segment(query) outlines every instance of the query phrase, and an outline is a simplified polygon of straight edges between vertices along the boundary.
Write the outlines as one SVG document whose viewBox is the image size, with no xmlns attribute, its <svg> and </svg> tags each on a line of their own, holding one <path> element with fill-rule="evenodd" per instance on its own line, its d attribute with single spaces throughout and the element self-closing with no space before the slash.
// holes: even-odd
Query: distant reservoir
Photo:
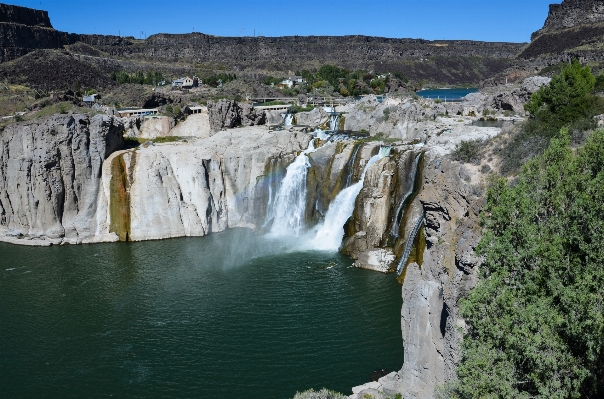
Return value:
<svg viewBox="0 0 604 399">
<path fill-rule="evenodd" d="M 435 99 L 439 99 L 443 101 L 452 102 L 457 102 L 462 100 L 462 98 L 471 93 L 477 92 L 479 90 L 476 88 L 455 88 L 451 89 L 432 89 L 422 90 L 415 93 L 424 98 Z"/>
</svg>

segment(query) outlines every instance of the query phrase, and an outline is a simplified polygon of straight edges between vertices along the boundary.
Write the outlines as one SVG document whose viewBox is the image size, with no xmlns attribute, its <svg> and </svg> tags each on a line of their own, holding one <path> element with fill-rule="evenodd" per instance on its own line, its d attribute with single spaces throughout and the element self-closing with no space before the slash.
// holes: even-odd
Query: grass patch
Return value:
<svg viewBox="0 0 604 399">
<path fill-rule="evenodd" d="M 180 142 L 178 141 L 187 142 L 184 138 L 177 136 L 162 136 L 152 139 L 139 138 L 131 137 L 124 137 L 125 147 L 128 148 L 135 148 L 147 142 L 158 143 L 156 144 L 175 142 Z"/>
<path fill-rule="evenodd" d="M 385 143 L 392 143 L 399 142 L 402 140 L 398 138 L 385 138 L 383 133 L 380 132 L 374 136 L 370 136 L 357 140 L 356 139 L 356 143 L 367 143 L 372 142 L 381 141 Z M 368 132 L 362 130 L 361 133 L 366 133 Z"/>
</svg>

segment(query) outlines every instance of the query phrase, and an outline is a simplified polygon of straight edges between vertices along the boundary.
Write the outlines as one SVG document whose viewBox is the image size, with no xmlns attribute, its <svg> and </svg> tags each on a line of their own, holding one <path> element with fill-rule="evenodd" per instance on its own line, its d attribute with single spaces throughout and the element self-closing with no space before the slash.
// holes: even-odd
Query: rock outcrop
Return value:
<svg viewBox="0 0 604 399">
<path fill-rule="evenodd" d="M 604 3 L 600 0 L 565 0 L 560 4 L 551 4 L 549 7 L 549 12 L 543 28 L 535 32 L 531 36 L 531 40 L 533 40 L 542 34 L 549 33 L 562 30 L 580 25 L 595 24 L 595 23 L 604 22 Z"/>
<path fill-rule="evenodd" d="M 415 181 L 419 165 L 420 153 L 409 148 L 401 147 L 396 147 L 390 157 L 384 158 L 367 171 L 364 186 L 356 200 L 355 211 L 346 229 L 346 238 L 343 243 L 342 252 L 351 256 L 355 261 L 355 266 L 382 272 L 394 271 L 396 267 L 396 259 L 401 257 L 405 241 L 417 216 L 417 205 L 413 205 L 414 199 L 417 193 Z"/>
<path fill-rule="evenodd" d="M 56 115 L 39 120 L 9 125 L 0 134 L 0 234 L 3 240 L 13 241 L 45 239 L 49 242 L 79 242 L 95 234 L 91 222 L 97 212 L 97 199 L 99 192 L 103 161 L 112 153 L 123 146 L 123 124 L 113 117 L 99 115 L 92 117 L 81 115 Z"/>
<path fill-rule="evenodd" d="M 153 117 L 136 116 L 134 117 L 126 117 L 122 118 L 122 122 L 124 125 L 124 136 L 131 138 L 154 139 L 154 138 L 172 135 L 171 132 L 175 125 L 175 119 L 167 116 Z"/>
<path fill-rule="evenodd" d="M 321 107 L 319 107 L 307 112 L 300 112 L 295 115 L 297 125 L 309 126 L 314 128 L 322 126 L 328 128 L 329 126 L 330 114 Z"/>
<path fill-rule="evenodd" d="M 31 9 L 29 8 L 4 4 L 0 4 L 0 23 L 11 23 L 29 26 L 35 26 L 39 27 L 52 28 L 52 26 L 47 11 Z"/>
<path fill-rule="evenodd" d="M 542 86 L 550 84 L 551 78 L 539 76 L 533 76 L 525 79 L 522 83 L 521 87 L 495 94 L 490 98 L 486 108 L 497 111 L 511 111 L 524 116 L 524 106 L 531 98 L 532 94 L 538 90 Z"/>
<path fill-rule="evenodd" d="M 168 133 L 172 136 L 205 138 L 210 137 L 212 132 L 210 128 L 209 116 L 206 110 L 199 114 L 189 115 L 185 120 L 181 122 Z"/>
<path fill-rule="evenodd" d="M 414 242 L 412 254 L 406 261 L 401 271 L 403 305 L 401 313 L 401 325 L 404 348 L 404 363 L 401 370 L 383 377 L 377 382 L 355 387 L 351 399 L 361 399 L 366 392 L 376 394 L 380 392 L 390 395 L 401 394 L 403 398 L 426 399 L 434 397 L 435 388 L 456 379 L 456 367 L 460 359 L 460 344 L 465 323 L 459 316 L 458 302 L 477 283 L 477 272 L 480 260 L 474 252 L 481 235 L 478 216 L 483 200 L 474 194 L 472 188 L 460 178 L 460 164 L 448 160 L 433 152 L 427 152 L 424 159 L 417 194 L 404 211 L 413 222 L 419 216 L 423 226 Z M 353 222 L 368 230 L 372 220 L 359 215 L 368 209 L 361 194 L 357 202 Z M 366 178 L 364 190 L 378 192 L 383 185 L 379 180 Z M 390 161 L 384 159 L 384 165 L 377 164 L 370 170 L 384 178 L 391 173 L 384 173 Z M 370 251 L 386 250 L 387 240 L 376 246 L 374 241 L 368 243 Z M 402 220 L 401 231 L 410 232 L 403 227 L 407 222 Z M 389 190 L 381 190 L 384 196 Z M 383 209 L 389 208 L 382 204 Z"/>
<path fill-rule="evenodd" d="M 208 101 L 207 108 L 209 117 L 210 131 L 215 132 L 224 129 L 239 126 L 252 126 L 265 124 L 266 120 L 264 111 L 256 111 L 253 106 L 247 103 L 239 104 L 235 101 L 231 100 L 221 99 L 216 102 L 212 101 Z"/>
<path fill-rule="evenodd" d="M 423 170 L 423 187 L 418 197 L 424 212 L 424 235 L 426 244 L 420 264 L 414 263 L 407 265 L 403 287 L 404 305 L 402 315 L 403 338 L 405 347 L 405 361 L 402 371 L 402 382 L 405 389 L 405 397 L 428 398 L 432 396 L 435 387 L 456 378 L 455 368 L 460 358 L 460 344 L 462 336 L 460 330 L 466 325 L 459 315 L 458 301 L 476 284 L 479 259 L 474 252 L 482 233 L 478 221 L 478 215 L 483 201 L 474 194 L 472 188 L 460 178 L 460 165 L 441 158 L 428 156 Z"/>
<path fill-rule="evenodd" d="M 604 33 L 604 3 L 600 0 L 565 0 L 560 4 L 550 4 L 549 14 L 543 28 L 533 33 L 531 37 L 531 43 L 519 53 L 519 58 L 529 60 L 541 59 L 544 66 L 551 65 L 562 62 L 567 62 L 576 57 L 583 63 L 604 61 L 604 54 L 601 50 Z"/>
</svg>

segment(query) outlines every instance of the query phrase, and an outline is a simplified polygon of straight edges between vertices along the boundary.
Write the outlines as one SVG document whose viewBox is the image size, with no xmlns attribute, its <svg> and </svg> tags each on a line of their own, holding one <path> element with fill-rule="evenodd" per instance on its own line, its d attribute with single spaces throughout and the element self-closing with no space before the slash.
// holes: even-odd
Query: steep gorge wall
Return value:
<svg viewBox="0 0 604 399">
<path fill-rule="evenodd" d="M 8 22 L 22 25 L 52 28 L 52 26 L 47 11 L 39 10 L 23 7 L 4 4 L 0 4 L 0 23 L 4 23 Z"/>
<path fill-rule="evenodd" d="M 361 399 L 365 393 L 381 391 L 390 395 L 401 393 L 403 398 L 427 399 L 434 397 L 435 388 L 456 379 L 456 368 L 461 356 L 460 346 L 465 324 L 459 315 L 459 301 L 476 283 L 480 260 L 474 253 L 481 235 L 478 216 L 483 200 L 476 196 L 471 187 L 460 178 L 460 165 L 432 153 L 427 152 L 418 169 L 418 182 L 416 195 L 403 210 L 407 217 L 400 224 L 401 233 L 406 240 L 417 218 L 421 218 L 423 227 L 413 242 L 413 253 L 405 262 L 399 279 L 402 283 L 403 306 L 401 312 L 401 326 L 404 348 L 404 363 L 402 369 L 375 382 L 356 387 L 351 399 Z M 381 271 L 392 270 L 392 265 L 401 258 L 392 243 L 383 238 L 391 233 L 387 228 L 396 220 L 394 207 L 401 188 L 409 185 L 395 182 L 407 170 L 414 155 L 411 151 L 396 157 L 385 158 L 371 169 L 357 201 L 354 216 L 348 228 L 357 232 L 345 241 L 344 249 L 357 259 L 357 266 L 380 270 L 369 259 L 382 259 L 384 267 Z"/>
<path fill-rule="evenodd" d="M 535 32 L 531 36 L 532 41 L 542 34 L 554 32 L 581 25 L 596 24 L 594 23 L 604 22 L 604 2 L 601 0 L 565 0 L 560 4 L 550 4 L 548 16 L 544 24 L 543 28 Z"/>
<path fill-rule="evenodd" d="M 547 18 L 543 27 L 531 35 L 531 43 L 519 54 L 519 58 L 526 59 L 532 59 L 541 58 L 543 66 L 569 61 L 576 57 L 583 63 L 604 61 L 604 53 L 601 49 L 602 37 L 604 37 L 604 2 L 600 0 L 565 0 L 560 4 L 551 4 Z"/>
<path fill-rule="evenodd" d="M 45 239 L 55 243 L 63 241 L 78 242 L 93 235 L 91 220 L 97 212 L 97 199 L 103 162 L 110 154 L 123 146 L 123 125 L 111 117 L 98 115 L 93 117 L 82 115 L 56 115 L 40 120 L 9 125 L 0 134 L 0 233 L 10 239 Z"/>
</svg>

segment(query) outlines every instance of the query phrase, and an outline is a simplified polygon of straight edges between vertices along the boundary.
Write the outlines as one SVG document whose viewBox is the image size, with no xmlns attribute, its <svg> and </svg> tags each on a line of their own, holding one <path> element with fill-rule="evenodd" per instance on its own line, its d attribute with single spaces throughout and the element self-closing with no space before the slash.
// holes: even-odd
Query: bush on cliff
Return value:
<svg viewBox="0 0 604 399">
<path fill-rule="evenodd" d="M 550 141 L 564 126 L 571 132 L 576 143 L 581 144 L 584 140 L 583 132 L 590 129 L 595 128 L 594 116 L 604 112 L 604 101 L 593 94 L 595 79 L 588 67 L 582 67 L 576 60 L 565 66 L 552 80 L 548 86 L 544 86 L 534 93 L 530 101 L 525 105 L 525 109 L 530 113 L 530 118 L 513 138 L 507 146 L 501 169 L 502 173 L 506 174 L 518 170 L 521 165 L 531 158 L 542 153 L 548 146 Z"/>
<path fill-rule="evenodd" d="M 347 396 L 324 388 L 319 391 L 315 391 L 312 389 L 300 393 L 300 392 L 296 393 L 293 399 L 346 399 Z"/>
<path fill-rule="evenodd" d="M 458 369 L 457 394 L 463 398 L 493 397 L 548 398 L 602 397 L 604 391 L 604 254 L 604 131 L 596 131 L 588 140 L 585 146 L 573 153 L 568 132 L 564 130 L 552 139 L 549 150 L 525 165 L 517 183 L 512 186 L 502 179 L 489 190 L 483 216 L 485 232 L 477 250 L 484 256 L 481 280 L 461 305 L 461 312 L 468 322 L 469 328 L 463 342 L 463 357 Z"/>
</svg>

